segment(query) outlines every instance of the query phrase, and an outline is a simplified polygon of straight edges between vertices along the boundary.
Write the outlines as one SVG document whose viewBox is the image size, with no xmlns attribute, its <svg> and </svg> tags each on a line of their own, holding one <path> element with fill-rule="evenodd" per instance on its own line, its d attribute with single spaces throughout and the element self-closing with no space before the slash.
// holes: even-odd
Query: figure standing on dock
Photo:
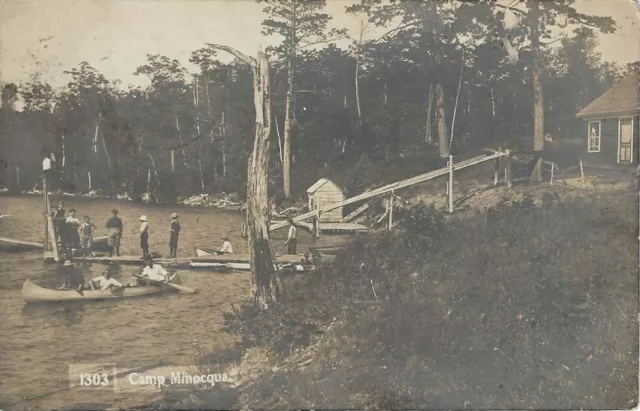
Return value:
<svg viewBox="0 0 640 411">
<path fill-rule="evenodd" d="M 66 213 L 64 209 L 64 201 L 59 201 L 58 205 L 55 211 L 52 216 L 56 241 L 60 244 L 64 244 L 65 230 L 66 226 L 65 225 Z"/>
<path fill-rule="evenodd" d="M 171 214 L 170 235 L 170 257 L 177 258 L 177 250 L 178 246 L 179 234 L 181 230 L 181 226 L 178 219 L 179 215 L 176 213 Z"/>
<path fill-rule="evenodd" d="M 93 239 L 93 233 L 97 227 L 90 221 L 90 217 L 87 215 L 84 216 L 84 221 L 80 228 L 81 234 L 82 247 L 83 251 L 85 257 L 87 257 L 91 251 Z"/>
<path fill-rule="evenodd" d="M 51 178 L 53 163 L 50 157 L 50 154 L 47 153 L 42 163 L 43 172 L 44 176 L 47 180 L 47 182 L 49 182 L 53 179 Z"/>
<path fill-rule="evenodd" d="M 80 237 L 78 231 L 81 225 L 80 221 L 76 217 L 76 209 L 71 209 L 67 218 L 65 222 L 67 227 L 66 230 L 67 234 L 66 243 L 66 249 L 71 257 L 74 248 L 77 249 L 80 247 Z"/>
<path fill-rule="evenodd" d="M 123 228 L 122 220 L 118 216 L 118 209 L 111 209 L 112 217 L 108 220 L 106 224 L 106 228 L 110 230 L 108 238 L 108 245 L 110 250 L 109 257 L 112 257 L 115 250 L 116 256 L 119 256 L 119 251 Z"/>
<path fill-rule="evenodd" d="M 296 255 L 297 245 L 297 240 L 296 238 L 297 230 L 295 226 L 292 218 L 288 218 L 287 221 L 289 224 L 288 238 L 285 244 L 288 245 L 288 254 L 292 255 Z"/>
<path fill-rule="evenodd" d="M 149 256 L 148 233 L 148 221 L 146 216 L 142 215 L 140 218 L 141 223 L 140 230 L 140 245 L 143 254 L 141 258 L 145 259 Z"/>
</svg>

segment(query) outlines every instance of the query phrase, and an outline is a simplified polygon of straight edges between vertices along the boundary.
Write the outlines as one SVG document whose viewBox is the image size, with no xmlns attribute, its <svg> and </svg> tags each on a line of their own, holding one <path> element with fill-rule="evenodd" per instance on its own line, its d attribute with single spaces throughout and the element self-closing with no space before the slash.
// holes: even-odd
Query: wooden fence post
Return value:
<svg viewBox="0 0 640 411">
<path fill-rule="evenodd" d="M 494 180 L 494 186 L 497 186 L 499 181 L 499 175 L 500 161 L 498 157 L 495 161 Z"/>
<path fill-rule="evenodd" d="M 449 157 L 449 174 L 448 195 L 448 200 L 449 212 L 452 213 L 453 211 L 453 167 L 454 169 L 453 162 L 453 157 L 451 154 Z"/>
<path fill-rule="evenodd" d="M 48 251 L 49 241 L 48 224 L 47 217 L 51 212 L 50 206 L 48 201 L 48 197 L 46 176 L 43 176 L 42 184 L 43 190 L 44 215 L 45 223 L 44 236 L 43 240 L 44 252 Z"/>
<path fill-rule="evenodd" d="M 580 164 L 579 162 L 580 168 L 582 184 L 582 187 L 585 188 L 585 180 L 584 173 L 583 162 L 581 158 L 580 159 Z"/>
<path fill-rule="evenodd" d="M 319 238 L 321 233 L 320 222 L 320 214 L 321 216 L 320 210 L 321 206 L 320 201 L 320 197 L 318 197 L 316 203 L 316 215 L 313 222 L 314 223 L 313 232 L 315 238 Z"/>
<path fill-rule="evenodd" d="M 512 186 L 512 173 L 511 166 L 512 164 L 511 159 L 510 152 L 507 148 L 507 150 L 505 150 L 505 181 L 507 188 L 511 188 Z"/>
<path fill-rule="evenodd" d="M 550 181 L 550 185 L 554 185 L 553 184 L 554 175 L 555 163 L 552 162 L 551 165 L 551 172 Z"/>
<path fill-rule="evenodd" d="M 393 211 L 394 195 L 392 190 L 391 193 L 389 197 L 388 206 L 389 219 L 388 222 L 388 230 L 392 230 L 393 218 Z"/>
<path fill-rule="evenodd" d="M 321 230 L 320 225 L 320 221 L 319 212 L 317 216 L 313 218 L 313 234 L 315 238 L 319 238 L 320 236 Z"/>
</svg>

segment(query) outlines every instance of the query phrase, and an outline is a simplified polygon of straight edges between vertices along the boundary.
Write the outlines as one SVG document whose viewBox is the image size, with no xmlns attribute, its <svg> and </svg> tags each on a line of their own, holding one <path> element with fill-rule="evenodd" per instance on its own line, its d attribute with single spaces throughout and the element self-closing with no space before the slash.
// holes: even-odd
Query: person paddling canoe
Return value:
<svg viewBox="0 0 640 411">
<path fill-rule="evenodd" d="M 222 238 L 223 242 L 222 246 L 216 253 L 217 255 L 228 254 L 233 254 L 234 252 L 231 244 L 229 238 L 226 236 Z"/>
<path fill-rule="evenodd" d="M 153 281 L 168 282 L 169 278 L 169 274 L 162 266 L 158 264 L 154 264 L 153 258 L 150 256 L 145 257 L 145 266 L 142 271 L 141 276 L 145 278 Z"/>
</svg>

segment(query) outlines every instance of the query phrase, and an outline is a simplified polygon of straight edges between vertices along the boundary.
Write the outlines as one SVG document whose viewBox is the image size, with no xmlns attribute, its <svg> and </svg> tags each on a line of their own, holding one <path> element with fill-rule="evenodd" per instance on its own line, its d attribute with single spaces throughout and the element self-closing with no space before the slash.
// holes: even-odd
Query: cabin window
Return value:
<svg viewBox="0 0 640 411">
<path fill-rule="evenodd" d="M 588 127 L 588 152 L 591 153 L 600 152 L 601 130 L 601 121 L 594 121 L 593 122 L 589 122 Z"/>
</svg>

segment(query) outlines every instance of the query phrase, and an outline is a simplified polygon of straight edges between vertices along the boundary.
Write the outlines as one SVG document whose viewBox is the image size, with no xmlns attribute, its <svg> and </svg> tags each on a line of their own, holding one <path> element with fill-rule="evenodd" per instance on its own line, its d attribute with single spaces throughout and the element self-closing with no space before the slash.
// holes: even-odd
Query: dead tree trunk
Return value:
<svg viewBox="0 0 640 411">
<path fill-rule="evenodd" d="M 536 153 L 536 157 L 538 161 L 530 180 L 538 182 L 542 180 L 542 160 L 541 153 L 544 147 L 544 107 L 543 90 L 539 62 L 540 41 L 539 24 L 538 18 L 540 5 L 536 2 L 531 2 L 531 12 L 532 16 L 531 23 L 531 48 L 533 56 L 532 76 L 534 96 L 534 124 L 533 149 Z"/>
<path fill-rule="evenodd" d="M 440 82 L 436 83 L 436 106 L 437 112 L 438 134 L 439 150 L 441 158 L 448 158 L 449 152 L 446 120 L 445 101 L 443 88 Z"/>
<path fill-rule="evenodd" d="M 293 79 L 294 75 L 293 70 L 293 57 L 289 57 L 288 63 L 287 76 L 288 83 L 287 88 L 285 108 L 284 137 L 283 162 L 283 185 L 285 197 L 290 197 L 291 193 L 290 179 L 291 157 L 291 115 L 293 95 Z"/>
<path fill-rule="evenodd" d="M 230 47 L 218 45 L 209 45 L 213 48 L 229 52 L 240 59 L 251 65 L 253 73 L 255 120 L 255 137 L 252 154 L 249 159 L 248 170 L 247 197 L 248 229 L 248 242 L 250 254 L 251 275 L 251 291 L 253 302 L 266 309 L 280 298 L 280 291 L 274 267 L 274 259 L 269 242 L 269 231 L 268 182 L 269 139 L 271 123 L 271 111 L 269 65 L 265 52 L 259 51 L 257 59 L 250 58 Z"/>
<path fill-rule="evenodd" d="M 357 48 L 356 61 L 356 65 L 354 78 L 355 82 L 355 92 L 356 104 L 358 119 L 357 125 L 358 127 L 358 132 L 360 132 L 362 127 L 362 115 L 360 102 L 359 87 L 359 75 L 361 55 L 361 50 L 364 27 L 362 20 L 359 38 Z M 345 100 L 346 102 L 346 95 Z"/>
</svg>

